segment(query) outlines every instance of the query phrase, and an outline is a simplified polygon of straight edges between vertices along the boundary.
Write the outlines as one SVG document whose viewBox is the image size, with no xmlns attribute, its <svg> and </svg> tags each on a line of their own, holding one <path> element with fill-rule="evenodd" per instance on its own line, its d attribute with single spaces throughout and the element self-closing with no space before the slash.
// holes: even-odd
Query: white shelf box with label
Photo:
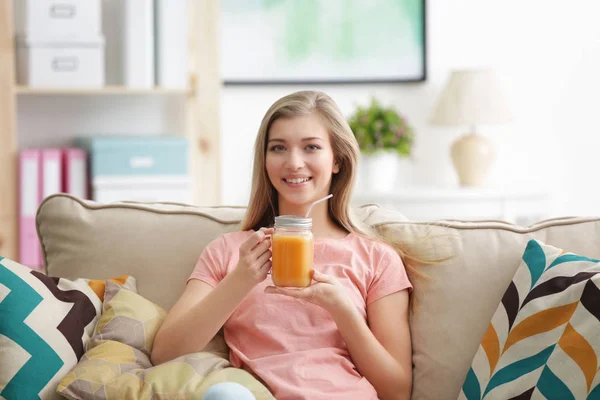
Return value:
<svg viewBox="0 0 600 400">
<path fill-rule="evenodd" d="M 54 41 L 43 38 L 27 37 L 17 37 L 17 80 L 20 85 L 35 88 L 99 88 L 104 86 L 105 82 L 104 59 L 104 50 L 105 44 L 103 36 L 96 36 L 70 41 Z"/>
<path fill-rule="evenodd" d="M 15 32 L 19 36 L 23 35 L 47 38 L 53 38 L 57 40 L 68 41 L 83 36 L 101 34 L 101 12 L 102 4 L 101 0 L 18 0 L 14 2 Z"/>
</svg>

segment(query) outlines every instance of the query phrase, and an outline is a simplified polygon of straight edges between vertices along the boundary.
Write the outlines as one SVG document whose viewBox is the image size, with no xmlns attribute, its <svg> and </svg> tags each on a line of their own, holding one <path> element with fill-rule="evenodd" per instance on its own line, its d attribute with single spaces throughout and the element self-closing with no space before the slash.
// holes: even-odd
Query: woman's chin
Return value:
<svg viewBox="0 0 600 400">
<path fill-rule="evenodd" d="M 307 196 L 308 197 L 288 197 L 283 199 L 287 209 L 294 211 L 294 214 L 298 214 L 304 212 L 304 210 L 307 210 L 311 203 L 311 199 Z"/>
</svg>

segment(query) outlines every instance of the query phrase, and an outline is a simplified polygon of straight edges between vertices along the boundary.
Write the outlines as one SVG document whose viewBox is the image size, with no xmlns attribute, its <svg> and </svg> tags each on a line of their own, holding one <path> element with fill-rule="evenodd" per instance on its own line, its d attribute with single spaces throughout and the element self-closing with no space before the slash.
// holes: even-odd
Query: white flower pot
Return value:
<svg viewBox="0 0 600 400">
<path fill-rule="evenodd" d="M 409 186 L 413 183 L 414 168 L 412 159 L 407 157 L 401 157 L 392 152 L 378 153 L 380 154 L 368 155 L 360 154 L 357 175 L 356 191 L 388 192 L 400 189 Z"/>
<path fill-rule="evenodd" d="M 362 187 L 366 190 L 374 192 L 388 192 L 393 191 L 396 184 L 399 157 L 395 153 L 387 152 L 382 152 L 371 155 L 362 157 L 363 164 Z"/>
</svg>

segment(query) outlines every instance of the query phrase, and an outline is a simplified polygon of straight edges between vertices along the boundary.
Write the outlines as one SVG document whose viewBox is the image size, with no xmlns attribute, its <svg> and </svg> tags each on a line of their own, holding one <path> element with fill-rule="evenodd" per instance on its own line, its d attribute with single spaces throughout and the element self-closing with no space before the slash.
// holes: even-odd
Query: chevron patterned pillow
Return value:
<svg viewBox="0 0 600 400">
<path fill-rule="evenodd" d="M 62 278 L 50 277 L 0 256 L 0 353 L 2 358 L 0 372 L 0 397 L 7 400 L 24 399 L 62 399 L 56 392 L 57 384 L 77 363 L 83 354 L 101 312 L 105 284 L 104 280 L 77 279 L 72 281 Z M 135 279 L 125 276 L 114 280 L 135 289 Z"/>
<path fill-rule="evenodd" d="M 537 398 L 560 399 L 600 399 L 600 261 L 569 253 L 532 239 L 528 244 L 516 273 L 504 295 L 475 356 L 462 388 L 459 399 L 526 399 Z"/>
</svg>

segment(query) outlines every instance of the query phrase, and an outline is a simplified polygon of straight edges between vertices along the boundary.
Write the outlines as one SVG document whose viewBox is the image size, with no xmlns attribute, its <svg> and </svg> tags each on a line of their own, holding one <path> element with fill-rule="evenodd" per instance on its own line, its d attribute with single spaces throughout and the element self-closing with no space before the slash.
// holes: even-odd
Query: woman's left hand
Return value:
<svg viewBox="0 0 600 400">
<path fill-rule="evenodd" d="M 265 287 L 264 292 L 268 294 L 279 294 L 305 300 L 311 303 L 319 306 L 332 313 L 344 307 L 352 306 L 352 303 L 344 287 L 337 279 L 332 276 L 321 273 L 313 269 L 312 274 L 313 283 L 309 286 L 305 288 L 288 288 L 272 286 Z"/>
</svg>

